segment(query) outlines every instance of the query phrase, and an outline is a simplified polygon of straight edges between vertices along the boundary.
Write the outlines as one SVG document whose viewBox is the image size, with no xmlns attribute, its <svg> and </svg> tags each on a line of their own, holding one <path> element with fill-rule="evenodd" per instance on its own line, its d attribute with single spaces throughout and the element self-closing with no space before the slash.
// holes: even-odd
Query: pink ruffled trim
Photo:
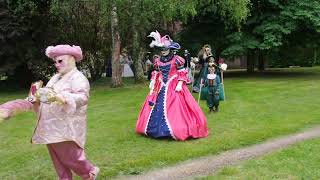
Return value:
<svg viewBox="0 0 320 180">
<path fill-rule="evenodd" d="M 176 62 L 175 62 L 178 68 L 179 67 L 183 67 L 185 63 L 185 60 L 181 57 L 176 55 L 175 58 L 176 58 Z"/>
<path fill-rule="evenodd" d="M 181 70 L 179 70 L 178 73 L 178 79 L 179 81 L 183 81 L 187 83 L 190 83 L 192 81 L 187 77 L 188 71 L 185 69 Z"/>
</svg>

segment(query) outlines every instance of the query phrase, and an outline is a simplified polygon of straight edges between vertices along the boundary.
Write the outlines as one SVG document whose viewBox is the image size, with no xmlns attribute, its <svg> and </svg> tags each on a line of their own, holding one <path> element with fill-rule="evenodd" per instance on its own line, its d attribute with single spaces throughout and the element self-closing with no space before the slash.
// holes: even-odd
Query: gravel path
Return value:
<svg viewBox="0 0 320 180">
<path fill-rule="evenodd" d="M 214 173 L 218 170 L 226 166 L 233 165 L 245 160 L 251 159 L 271 152 L 285 148 L 293 144 L 306 140 L 318 137 L 320 137 L 320 126 L 310 129 L 308 129 L 303 132 L 282 137 L 275 139 L 270 140 L 263 143 L 239 149 L 222 152 L 223 153 L 213 156 L 209 156 L 191 160 L 186 161 L 171 167 L 167 167 L 160 169 L 153 170 L 140 175 L 134 176 L 123 176 L 117 177 L 118 179 L 141 180 L 160 180 L 183 179 L 192 179 L 196 177 L 209 175 Z"/>
</svg>

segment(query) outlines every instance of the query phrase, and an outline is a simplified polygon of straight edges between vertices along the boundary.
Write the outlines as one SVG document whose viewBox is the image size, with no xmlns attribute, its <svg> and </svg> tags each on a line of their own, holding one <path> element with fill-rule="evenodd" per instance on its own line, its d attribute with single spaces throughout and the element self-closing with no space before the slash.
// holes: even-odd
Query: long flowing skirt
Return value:
<svg viewBox="0 0 320 180">
<path fill-rule="evenodd" d="M 134 77 L 134 73 L 133 73 L 132 69 L 131 69 L 129 64 L 124 64 L 123 72 L 122 73 L 122 77 Z"/>
<path fill-rule="evenodd" d="M 177 78 L 173 78 L 163 85 L 157 98 L 156 104 L 150 108 L 147 97 L 144 103 L 140 112 L 136 126 L 136 133 L 143 134 L 156 138 L 160 137 L 169 136 L 177 140 L 185 140 L 188 138 L 197 138 L 206 137 L 208 133 L 206 118 L 204 114 L 190 92 L 185 84 L 183 86 L 181 92 L 176 92 L 175 88 L 178 82 Z M 158 111 L 162 111 L 161 106 L 163 107 L 163 113 Z M 170 134 L 168 136 L 168 129 Z"/>
</svg>

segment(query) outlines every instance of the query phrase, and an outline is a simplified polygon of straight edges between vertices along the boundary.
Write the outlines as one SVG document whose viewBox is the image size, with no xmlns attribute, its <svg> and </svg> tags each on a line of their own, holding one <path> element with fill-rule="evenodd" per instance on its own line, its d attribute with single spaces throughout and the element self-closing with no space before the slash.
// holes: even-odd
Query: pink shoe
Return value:
<svg viewBox="0 0 320 180">
<path fill-rule="evenodd" d="M 96 180 L 96 179 L 98 175 L 100 170 L 99 167 L 94 167 L 94 168 L 90 173 L 90 177 L 86 180 Z"/>
<path fill-rule="evenodd" d="M 93 172 L 91 172 L 93 175 L 93 180 L 97 180 L 96 179 L 100 171 L 100 168 L 98 167 L 94 167 L 94 168 Z"/>
</svg>

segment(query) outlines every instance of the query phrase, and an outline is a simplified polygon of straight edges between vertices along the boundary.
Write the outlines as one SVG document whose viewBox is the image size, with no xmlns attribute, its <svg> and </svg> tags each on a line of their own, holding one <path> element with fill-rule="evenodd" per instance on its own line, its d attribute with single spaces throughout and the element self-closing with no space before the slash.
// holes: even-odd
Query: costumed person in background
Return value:
<svg viewBox="0 0 320 180">
<path fill-rule="evenodd" d="M 40 101 L 34 101 L 34 105 L 38 113 L 38 122 L 32 138 L 32 143 L 37 144 L 46 144 L 50 155 L 59 178 L 60 179 L 72 180 L 72 171 L 84 179 L 96 179 L 99 169 L 86 159 L 84 147 L 85 146 L 87 127 L 87 107 L 89 96 L 90 85 L 87 79 L 76 67 L 76 62 L 80 62 L 83 58 L 82 51 L 79 46 L 61 45 L 49 46 L 46 50 L 46 55 L 53 60 L 58 73 L 52 77 L 45 87 L 38 89 L 36 95 Z"/>
<path fill-rule="evenodd" d="M 210 45 L 209 44 L 205 44 L 198 53 L 199 63 L 202 67 L 207 63 L 207 57 L 214 54 L 212 54 L 212 49 Z"/>
<path fill-rule="evenodd" d="M 186 83 L 189 81 L 187 77 L 187 72 L 184 66 L 185 61 L 182 57 L 173 54 L 173 49 L 180 49 L 180 45 L 172 40 L 168 35 L 162 36 L 157 32 L 151 32 L 149 36 L 154 38 L 149 47 L 156 47 L 161 49 L 160 58 L 157 58 L 154 63 L 154 69 L 149 87 L 150 91 L 143 105 L 138 118 L 136 126 L 136 132 L 148 136 L 155 138 L 172 138 L 176 140 L 185 140 L 189 138 L 199 138 L 206 137 L 208 133 L 206 118 L 204 114 L 188 89 Z"/>
<path fill-rule="evenodd" d="M 187 49 L 184 51 L 184 53 L 185 65 L 183 66 L 187 69 L 188 73 L 188 77 L 192 83 L 194 80 L 192 74 L 192 69 L 195 67 L 191 66 L 193 67 L 190 66 L 193 65 L 191 61 L 191 56 Z"/>
<path fill-rule="evenodd" d="M 210 59 L 214 59 L 213 58 L 211 47 L 211 46 L 207 44 L 202 47 L 198 54 L 199 62 L 199 63 L 201 66 L 200 72 L 198 77 L 195 81 L 192 88 L 193 92 L 195 92 L 199 93 L 200 91 L 200 84 L 204 83 L 206 79 L 208 72 L 208 63 Z"/>
<path fill-rule="evenodd" d="M 191 56 L 187 49 L 184 51 L 184 54 L 185 63 L 184 67 L 186 68 L 190 68 Z"/>
<path fill-rule="evenodd" d="M 141 62 L 142 64 L 144 75 L 147 76 L 148 68 L 148 64 L 152 64 L 150 59 L 151 59 L 150 55 L 151 57 L 151 52 L 146 52 L 144 58 L 145 59 Z"/>
<path fill-rule="evenodd" d="M 134 77 L 134 74 L 131 68 L 131 64 L 133 64 L 133 62 L 131 58 L 131 56 L 130 58 L 126 49 L 123 49 L 120 55 L 120 62 L 122 70 L 122 77 Z"/>
<path fill-rule="evenodd" d="M 219 85 L 219 93 L 220 101 L 224 101 L 225 97 L 224 91 L 223 78 L 223 72 L 226 71 L 227 67 L 227 64 L 224 63 L 216 65 L 218 64 L 214 63 L 216 62 L 211 55 L 207 57 L 208 61 L 208 64 L 214 64 L 215 68 L 215 73 L 218 77 L 219 76 L 220 81 L 218 82 L 222 83 Z M 201 87 L 200 98 L 202 100 L 206 100 L 209 98 L 207 97 L 209 92 L 208 91 L 208 87 L 203 87 L 202 89 Z M 203 77 L 203 83 L 205 83 L 207 78 L 206 76 L 204 79 Z"/>
<path fill-rule="evenodd" d="M 106 70 L 105 68 L 106 72 L 106 77 L 112 77 L 112 59 L 110 58 L 108 58 L 106 65 Z"/>
<path fill-rule="evenodd" d="M 147 78 L 150 82 L 151 77 L 151 73 L 153 68 L 153 62 L 152 61 L 154 60 L 150 60 L 151 56 L 150 58 L 150 53 L 145 63 L 146 69 L 145 67 L 146 71 Z"/>
<path fill-rule="evenodd" d="M 216 73 L 216 65 L 213 63 L 209 63 L 208 69 L 209 73 L 207 74 L 207 78 L 205 82 L 205 86 L 206 86 L 208 90 L 206 91 L 208 92 L 207 99 L 207 105 L 209 108 L 210 112 L 214 111 L 218 112 L 219 110 L 219 104 L 220 98 L 219 93 L 220 95 L 220 89 L 221 83 L 220 78 Z"/>
</svg>

